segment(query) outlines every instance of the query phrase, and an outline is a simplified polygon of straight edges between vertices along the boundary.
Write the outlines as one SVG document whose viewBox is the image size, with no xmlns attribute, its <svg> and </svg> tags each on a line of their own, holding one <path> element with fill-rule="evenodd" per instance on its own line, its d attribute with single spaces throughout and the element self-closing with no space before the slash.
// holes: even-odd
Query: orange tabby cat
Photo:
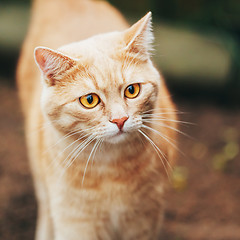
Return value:
<svg viewBox="0 0 240 240">
<path fill-rule="evenodd" d="M 172 142 L 175 138 L 176 122 L 175 109 L 170 98 L 163 79 L 154 66 L 150 58 L 151 44 L 153 40 L 151 29 L 151 13 L 149 13 L 130 28 L 120 14 L 106 2 L 83 0 L 36 0 L 34 4 L 30 28 L 22 50 L 17 73 L 19 91 L 24 115 L 28 149 L 34 180 L 39 208 L 36 237 L 37 240 L 74 240 L 121 239 L 125 240 L 136 239 L 140 240 L 155 239 L 159 236 L 163 216 L 164 202 L 164 187 L 167 182 L 166 173 L 173 162 L 174 148 Z M 35 55 L 36 66 L 33 57 L 33 51 Z M 40 45 L 48 47 L 35 47 Z"/>
</svg>

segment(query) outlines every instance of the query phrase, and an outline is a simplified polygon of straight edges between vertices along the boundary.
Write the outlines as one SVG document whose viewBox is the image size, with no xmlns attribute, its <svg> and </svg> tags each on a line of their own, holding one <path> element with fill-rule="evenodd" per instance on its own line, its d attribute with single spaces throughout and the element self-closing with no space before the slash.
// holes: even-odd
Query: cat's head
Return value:
<svg viewBox="0 0 240 240">
<path fill-rule="evenodd" d="M 83 136 L 103 139 L 108 142 L 114 143 L 123 142 L 136 136 L 142 125 L 142 117 L 143 113 L 154 108 L 157 99 L 160 83 L 160 77 L 158 72 L 154 67 L 150 59 L 150 50 L 153 37 L 151 30 L 151 13 L 148 14 L 131 27 L 123 32 L 115 32 L 96 36 L 86 40 L 63 46 L 56 51 L 43 47 L 39 47 L 35 49 L 35 59 L 42 73 L 43 81 L 42 107 L 44 114 L 53 124 L 58 131 L 65 133 L 79 133 L 78 137 Z"/>
</svg>

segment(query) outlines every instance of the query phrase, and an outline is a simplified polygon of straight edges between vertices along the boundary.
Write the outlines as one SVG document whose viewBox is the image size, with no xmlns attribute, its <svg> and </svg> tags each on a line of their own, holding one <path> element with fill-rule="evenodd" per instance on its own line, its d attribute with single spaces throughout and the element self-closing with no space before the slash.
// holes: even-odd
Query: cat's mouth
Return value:
<svg viewBox="0 0 240 240">
<path fill-rule="evenodd" d="M 119 130 L 119 132 L 114 136 L 119 136 L 123 134 L 125 134 L 125 132 L 121 130 Z"/>
<path fill-rule="evenodd" d="M 126 140 L 128 133 L 121 130 L 119 130 L 116 134 L 106 137 L 106 141 L 113 144 L 119 143 L 124 141 L 125 140 Z"/>
</svg>

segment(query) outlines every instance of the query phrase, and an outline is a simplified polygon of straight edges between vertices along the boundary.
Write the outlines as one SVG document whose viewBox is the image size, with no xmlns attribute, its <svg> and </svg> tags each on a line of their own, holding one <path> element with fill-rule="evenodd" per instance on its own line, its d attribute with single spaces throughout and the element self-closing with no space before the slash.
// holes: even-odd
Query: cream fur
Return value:
<svg viewBox="0 0 240 240">
<path fill-rule="evenodd" d="M 27 143 L 38 203 L 38 221 L 36 235 L 36 240 L 57 240 L 140 239 L 157 239 L 161 228 L 164 206 L 164 194 L 168 165 L 173 164 L 175 149 L 169 142 L 175 139 L 176 120 L 175 109 L 170 98 L 163 79 L 152 63 L 150 54 L 153 37 L 151 30 L 151 17 L 150 13 L 129 28 L 119 13 L 105 2 L 93 1 L 54 0 L 44 1 L 35 1 L 31 26 L 22 51 L 18 69 L 18 85 L 25 118 Z M 98 94 L 100 103 L 91 109 L 84 108 L 79 101 L 80 97 L 90 93 Z M 124 92 L 130 84 L 140 84 L 140 94 L 134 99 L 125 98 Z M 121 131 L 112 120 L 125 118 L 126 120 Z M 34 65 L 32 55 L 35 46 L 35 60 L 39 68 Z M 57 14 L 52 14 L 53 8 Z M 105 33 L 112 30 L 116 32 Z"/>
</svg>

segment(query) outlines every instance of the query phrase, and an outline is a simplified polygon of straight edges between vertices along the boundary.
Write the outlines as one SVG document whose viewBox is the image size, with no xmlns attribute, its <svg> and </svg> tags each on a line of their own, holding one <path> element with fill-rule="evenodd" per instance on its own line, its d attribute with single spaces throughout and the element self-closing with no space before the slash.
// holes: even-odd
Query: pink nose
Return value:
<svg viewBox="0 0 240 240">
<path fill-rule="evenodd" d="M 117 125 L 120 131 L 121 130 L 123 128 L 124 124 L 129 117 L 123 117 L 119 119 L 114 119 L 109 122 L 111 122 L 117 124 Z"/>
</svg>

